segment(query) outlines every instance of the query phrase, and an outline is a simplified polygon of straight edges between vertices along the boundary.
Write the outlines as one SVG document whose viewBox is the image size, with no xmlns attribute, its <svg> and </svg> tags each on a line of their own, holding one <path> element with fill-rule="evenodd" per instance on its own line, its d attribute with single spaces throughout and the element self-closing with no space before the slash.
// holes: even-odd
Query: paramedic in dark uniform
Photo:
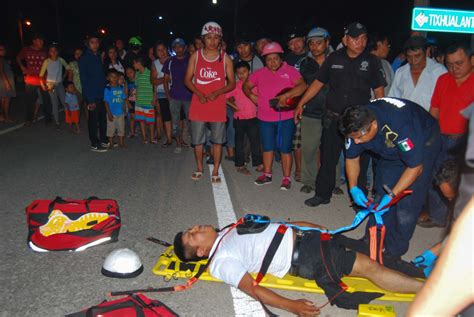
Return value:
<svg viewBox="0 0 474 317">
<path fill-rule="evenodd" d="M 316 180 L 314 197 L 304 201 L 306 205 L 313 207 L 323 204 L 328 204 L 335 186 L 336 166 L 344 145 L 344 140 L 338 131 L 338 121 L 343 111 L 350 106 L 369 102 L 371 97 L 371 88 L 374 92 L 376 98 L 384 97 L 384 87 L 386 83 L 382 66 L 380 59 L 365 51 L 367 43 L 367 30 L 361 23 L 352 23 L 346 27 L 343 38 L 344 48 L 330 54 L 316 74 L 316 78 L 308 88 L 295 110 L 295 123 L 300 120 L 304 105 L 309 101 L 321 90 L 324 85 L 328 83 L 329 89 L 326 101 L 326 111 L 323 116 L 322 121 L 323 128 L 321 142 L 321 165 Z M 359 181 L 360 186 L 365 190 L 366 174 L 369 158 L 367 154 L 363 156 L 362 172 Z"/>
<path fill-rule="evenodd" d="M 360 170 L 359 163 L 360 156 L 363 152 L 368 151 L 376 154 L 380 157 L 377 164 L 376 177 L 376 190 L 377 196 L 375 200 L 379 205 L 376 210 L 385 210 L 385 206 L 398 194 L 407 189 L 413 190 L 412 194 L 402 199 L 382 216 L 386 227 L 385 252 L 389 255 L 398 257 L 406 253 L 419 215 L 426 200 L 428 189 L 432 181 L 432 171 L 435 160 L 440 151 L 440 133 L 437 121 L 419 105 L 407 100 L 395 98 L 382 98 L 373 101 L 367 105 L 351 107 L 345 110 L 339 123 L 339 130 L 346 138 L 345 144 L 346 168 L 347 178 L 351 195 L 355 203 L 364 208 L 368 200 L 364 193 L 357 185 L 357 179 Z M 390 188 L 392 192 L 386 193 L 383 188 L 384 183 Z M 369 222 L 369 226 L 374 224 Z"/>
</svg>

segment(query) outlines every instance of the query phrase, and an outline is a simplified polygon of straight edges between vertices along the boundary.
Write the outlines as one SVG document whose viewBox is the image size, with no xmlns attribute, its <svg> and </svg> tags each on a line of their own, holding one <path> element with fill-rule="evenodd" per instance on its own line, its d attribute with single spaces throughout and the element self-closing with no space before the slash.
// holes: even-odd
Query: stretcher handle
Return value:
<svg viewBox="0 0 474 317">
<path fill-rule="evenodd" d="M 48 207 L 48 215 L 51 214 L 54 209 L 56 204 L 73 204 L 78 205 L 79 203 L 74 202 L 70 202 L 66 200 L 59 196 L 58 196 L 53 200 L 51 201 Z M 98 198 L 94 196 L 89 196 L 85 201 L 84 205 L 87 212 L 90 213 L 89 203 L 91 200 L 98 199 Z"/>
</svg>

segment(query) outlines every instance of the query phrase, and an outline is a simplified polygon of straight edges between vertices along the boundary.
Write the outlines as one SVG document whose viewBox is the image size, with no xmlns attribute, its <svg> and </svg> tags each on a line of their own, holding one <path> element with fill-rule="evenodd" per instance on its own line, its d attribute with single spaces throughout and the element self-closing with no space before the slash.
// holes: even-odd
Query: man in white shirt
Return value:
<svg viewBox="0 0 474 317">
<path fill-rule="evenodd" d="M 337 280 L 344 275 L 363 277 L 369 279 L 380 288 L 401 293 L 415 293 L 422 287 L 422 282 L 401 273 L 380 265 L 362 253 L 351 251 L 331 240 L 322 239 L 319 231 L 306 231 L 302 236 L 290 227 L 286 230 L 269 266 L 267 273 L 281 278 L 292 269 L 292 274 L 308 279 L 315 279 L 319 286 L 323 288 L 331 303 L 346 309 L 357 309 L 358 303 L 367 303 L 383 294 L 359 292 L 349 293 L 342 290 L 338 284 Z M 259 233 L 239 234 L 236 229 L 225 229 L 219 232 L 209 225 L 198 225 L 176 235 L 174 242 L 175 253 L 183 262 L 194 261 L 206 258 L 212 257 L 209 269 L 211 275 L 259 300 L 264 304 L 283 309 L 298 315 L 315 316 L 319 314 L 319 309 L 315 303 L 304 299 L 294 300 L 286 298 L 268 289 L 258 285 L 249 273 L 258 273 L 270 245 L 277 231 L 281 232 L 279 224 L 271 223 Z M 290 224 L 307 227 L 323 228 L 314 224 L 303 222 L 296 222 Z M 299 264 L 295 270 L 295 263 Z"/>
<path fill-rule="evenodd" d="M 428 112 L 431 105 L 431 99 L 438 77 L 447 72 L 446 68 L 440 64 L 427 57 L 426 50 L 427 44 L 425 38 L 418 36 L 412 36 L 407 41 L 404 46 L 405 55 L 408 63 L 397 70 L 388 96 L 406 99 L 421 105 Z"/>
</svg>

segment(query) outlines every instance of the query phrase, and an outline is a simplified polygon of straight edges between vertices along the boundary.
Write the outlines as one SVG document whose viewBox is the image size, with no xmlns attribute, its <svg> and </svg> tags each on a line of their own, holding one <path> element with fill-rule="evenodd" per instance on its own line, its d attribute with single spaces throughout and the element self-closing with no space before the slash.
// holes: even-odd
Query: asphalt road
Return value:
<svg viewBox="0 0 474 317">
<path fill-rule="evenodd" d="M 71 134 L 66 128 L 56 131 L 40 122 L 30 128 L 22 128 L 0 135 L 0 252 L 2 260 L 0 266 L 0 316 L 61 316 L 101 302 L 109 291 L 169 285 L 160 277 L 153 275 L 151 269 L 164 248 L 145 240 L 149 235 L 171 242 L 175 233 L 197 223 L 218 225 L 218 217 L 208 170 L 199 182 L 189 179 L 195 166 L 192 150 L 186 149 L 180 154 L 173 154 L 173 148 L 164 149 L 155 145 L 142 145 L 140 139 L 126 140 L 128 148 L 112 150 L 106 153 L 90 152 L 85 125 L 81 135 Z M 118 200 L 123 223 L 118 242 L 95 247 L 80 253 L 65 252 L 35 253 L 26 246 L 27 232 L 24 209 L 32 200 L 58 197 L 85 198 L 91 195 Z M 310 221 L 334 228 L 350 223 L 354 214 L 350 208 L 347 196 L 336 196 L 329 205 L 318 208 L 307 208 L 302 202 L 309 196 L 299 192 L 300 184 L 296 183 L 289 192 L 278 190 L 281 173 L 276 164 L 274 183 L 263 187 L 254 186 L 253 178 L 238 174 L 231 163 L 226 161 L 222 166 L 236 218 L 250 212 L 267 214 L 273 218 Z M 191 290 L 179 293 L 151 295 L 165 303 L 182 316 L 236 316 L 230 287 L 220 283 L 199 282 Z M 111 279 L 101 275 L 100 270 L 104 259 L 111 250 L 127 247 L 138 253 L 146 269 L 138 278 L 127 280 Z M 411 259 L 440 238 L 442 230 L 417 228 L 409 252 L 404 259 Z M 320 316 L 355 316 L 356 312 L 330 306 L 323 309 Z M 327 300 L 323 296 L 296 292 L 278 291 L 284 295 L 293 298 L 307 298 L 321 304 Z M 373 302 L 394 306 L 398 316 L 403 316 L 407 307 L 407 303 Z M 248 310 L 258 312 L 260 308 L 257 303 L 247 302 Z M 360 238 L 363 229 L 359 228 L 348 235 Z M 288 313 L 274 310 L 283 316 Z"/>
</svg>

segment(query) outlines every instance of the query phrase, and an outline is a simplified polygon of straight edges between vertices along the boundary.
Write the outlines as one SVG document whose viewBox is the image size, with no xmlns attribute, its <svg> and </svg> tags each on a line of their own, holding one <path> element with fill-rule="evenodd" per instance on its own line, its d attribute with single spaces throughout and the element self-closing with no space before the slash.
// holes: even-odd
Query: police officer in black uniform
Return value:
<svg viewBox="0 0 474 317">
<path fill-rule="evenodd" d="M 432 180 L 432 172 L 435 160 L 440 151 L 440 133 L 437 121 L 419 105 L 407 100 L 395 98 L 380 98 L 366 105 L 350 107 L 344 111 L 339 123 L 339 130 L 346 138 L 345 144 L 346 170 L 350 192 L 355 203 L 362 207 L 366 206 L 368 200 L 364 193 L 356 184 L 360 169 L 359 160 L 362 153 L 369 150 L 379 156 L 376 169 L 376 190 L 377 196 L 375 200 L 379 205 L 376 210 L 385 211 L 383 218 L 386 229 L 385 250 L 387 254 L 397 257 L 406 253 L 419 215 L 426 200 L 428 190 Z M 400 193 L 406 189 L 414 190 L 412 194 L 404 198 L 388 210 L 386 207 L 396 195 Z M 391 192 L 384 193 L 383 184 L 391 188 Z M 374 224 L 369 222 L 369 226 Z"/>
<path fill-rule="evenodd" d="M 323 118 L 323 129 L 321 143 L 321 166 L 316 179 L 314 197 L 304 201 L 306 205 L 313 207 L 323 204 L 329 204 L 335 185 L 336 166 L 344 144 L 344 139 L 338 131 L 338 121 L 343 111 L 350 106 L 369 102 L 371 97 L 371 88 L 374 92 L 376 98 L 383 97 L 386 83 L 381 62 L 377 57 L 365 51 L 367 43 L 367 30 L 362 24 L 355 22 L 346 27 L 343 39 L 344 48 L 332 53 L 323 64 L 317 74 L 315 79 L 301 99 L 295 111 L 295 122 L 300 121 L 303 110 L 303 106 L 322 89 L 325 84 L 329 84 L 329 90 L 326 102 L 326 111 Z M 361 186 L 365 190 L 366 171 L 370 157 L 364 156 L 363 169 L 359 182 Z"/>
</svg>

